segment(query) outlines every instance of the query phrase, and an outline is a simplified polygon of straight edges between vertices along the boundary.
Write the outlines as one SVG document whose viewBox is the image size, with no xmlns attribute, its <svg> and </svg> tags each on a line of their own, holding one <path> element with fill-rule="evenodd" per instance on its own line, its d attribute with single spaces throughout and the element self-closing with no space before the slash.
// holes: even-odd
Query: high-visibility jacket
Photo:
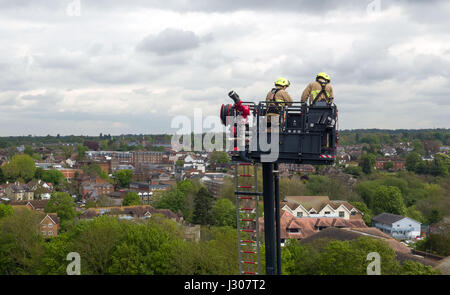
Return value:
<svg viewBox="0 0 450 295">
<path fill-rule="evenodd" d="M 301 97 L 301 101 L 304 102 L 309 99 L 309 104 L 312 104 L 313 102 L 316 98 L 318 94 L 322 91 L 322 87 L 320 83 L 316 81 L 314 81 L 307 85 L 307 86 L 304 90 Z M 325 94 L 321 94 L 317 99 L 317 101 L 321 101 L 326 99 L 328 101 L 333 101 L 334 97 L 333 89 L 331 85 L 330 84 L 326 84 L 325 89 L 326 96 L 325 98 Z"/>
<path fill-rule="evenodd" d="M 282 87 L 276 87 L 269 91 L 266 97 L 266 101 L 269 102 L 273 101 L 278 103 L 279 104 L 273 103 L 275 104 L 269 104 L 270 108 L 269 109 L 269 113 L 278 113 L 277 106 L 284 106 L 285 104 L 290 105 L 292 105 L 293 100 L 287 91 L 283 90 Z"/>
</svg>

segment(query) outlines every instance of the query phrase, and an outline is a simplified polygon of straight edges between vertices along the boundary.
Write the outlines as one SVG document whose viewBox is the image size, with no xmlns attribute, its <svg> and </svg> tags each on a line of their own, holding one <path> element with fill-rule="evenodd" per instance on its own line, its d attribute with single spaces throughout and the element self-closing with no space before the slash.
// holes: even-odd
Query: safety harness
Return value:
<svg viewBox="0 0 450 295">
<path fill-rule="evenodd" d="M 330 98 L 326 90 L 326 85 L 329 83 L 325 82 L 317 82 L 320 83 L 322 89 L 320 91 L 315 97 L 312 103 L 312 105 L 316 105 L 315 104 L 323 93 L 324 97 L 325 95 L 325 100 L 327 103 L 328 105 L 330 102 Z"/>
<path fill-rule="evenodd" d="M 276 103 L 269 104 L 267 112 L 270 113 L 279 113 L 280 111 L 280 107 L 279 109 L 278 104 L 275 98 L 277 92 L 283 88 L 273 88 L 271 91 L 271 96 L 269 100 L 269 101 L 273 101 Z"/>
</svg>

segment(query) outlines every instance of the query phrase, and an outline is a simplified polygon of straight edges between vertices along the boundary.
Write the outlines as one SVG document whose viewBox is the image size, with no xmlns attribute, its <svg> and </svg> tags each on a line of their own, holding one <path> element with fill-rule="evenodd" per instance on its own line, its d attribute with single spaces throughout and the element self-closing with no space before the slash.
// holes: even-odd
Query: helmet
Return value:
<svg viewBox="0 0 450 295">
<path fill-rule="evenodd" d="M 290 81 L 284 78 L 279 78 L 275 81 L 275 85 L 284 86 L 288 86 L 286 87 L 290 86 Z"/>
<path fill-rule="evenodd" d="M 323 72 L 322 72 L 318 74 L 317 73 L 317 78 L 321 77 L 322 78 L 328 81 L 329 83 L 330 81 L 330 76 L 327 74 Z"/>
</svg>

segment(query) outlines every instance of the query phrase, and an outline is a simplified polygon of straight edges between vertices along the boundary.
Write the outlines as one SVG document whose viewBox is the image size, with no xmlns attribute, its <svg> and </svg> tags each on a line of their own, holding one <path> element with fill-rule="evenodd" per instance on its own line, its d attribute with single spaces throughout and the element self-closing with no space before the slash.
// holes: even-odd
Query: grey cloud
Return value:
<svg viewBox="0 0 450 295">
<path fill-rule="evenodd" d="M 194 32 L 168 28 L 162 31 L 156 35 L 150 35 L 146 37 L 138 44 L 137 49 L 144 52 L 151 52 L 155 53 L 159 55 L 167 55 L 173 53 L 180 52 L 196 48 L 200 45 L 200 39 Z"/>
</svg>

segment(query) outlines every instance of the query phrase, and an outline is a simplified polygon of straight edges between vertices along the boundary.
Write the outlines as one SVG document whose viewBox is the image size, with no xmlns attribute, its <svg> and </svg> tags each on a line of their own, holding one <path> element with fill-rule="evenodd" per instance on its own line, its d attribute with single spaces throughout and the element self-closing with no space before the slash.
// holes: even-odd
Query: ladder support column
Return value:
<svg viewBox="0 0 450 295">
<path fill-rule="evenodd" d="M 274 163 L 274 176 L 275 198 L 275 211 L 276 233 L 276 242 L 277 264 L 277 275 L 281 275 L 282 272 L 281 253 L 280 220 L 280 205 L 279 184 L 279 167 L 278 163 Z"/>
<path fill-rule="evenodd" d="M 267 275 L 275 275 L 275 234 L 274 227 L 275 223 L 274 208 L 274 194 L 273 167 L 273 163 L 262 163 L 263 185 L 264 211 L 264 223 L 265 245 L 266 267 L 266 271 Z"/>
</svg>

